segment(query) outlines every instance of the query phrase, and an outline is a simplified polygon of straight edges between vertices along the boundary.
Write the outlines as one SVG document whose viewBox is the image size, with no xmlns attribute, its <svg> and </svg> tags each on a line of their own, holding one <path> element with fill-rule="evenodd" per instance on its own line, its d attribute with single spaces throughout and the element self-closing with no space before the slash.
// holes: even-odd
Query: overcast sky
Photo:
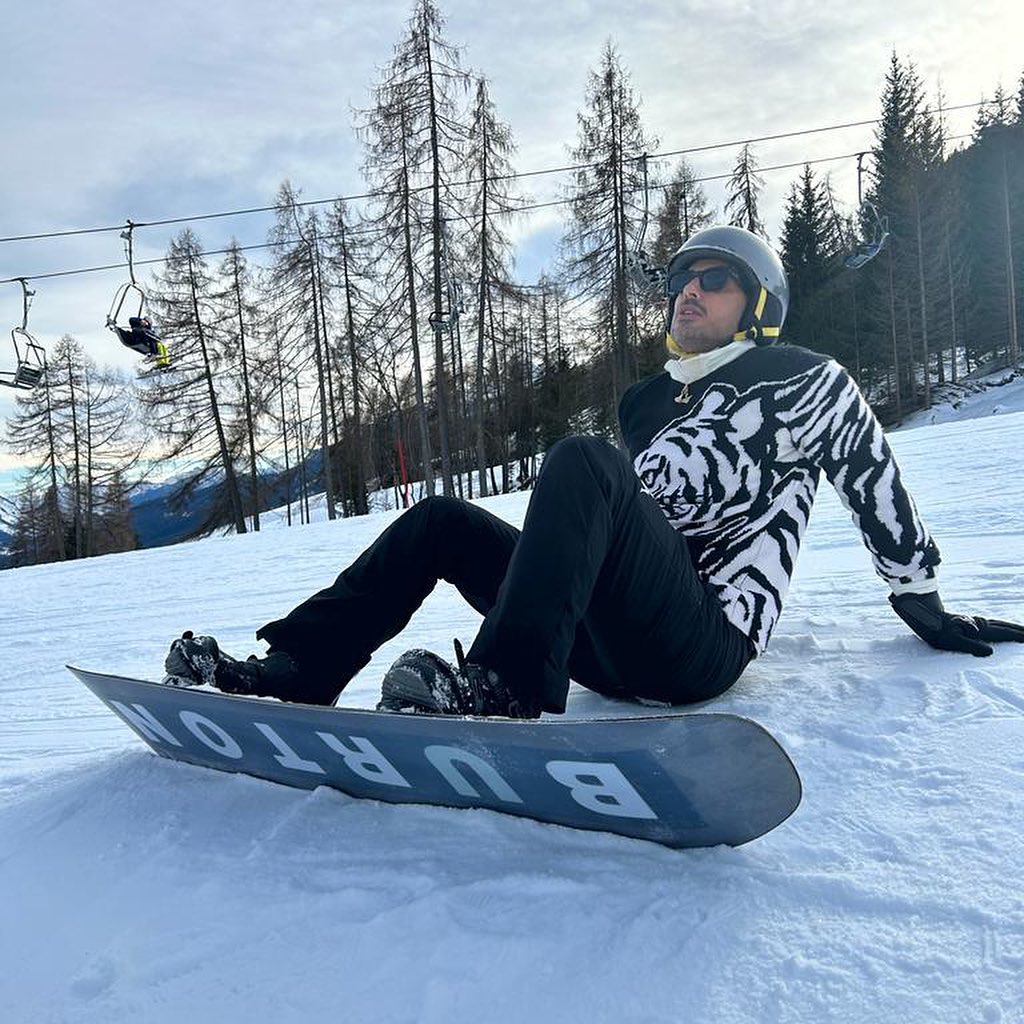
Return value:
<svg viewBox="0 0 1024 1024">
<path fill-rule="evenodd" d="M 188 216 L 269 204 L 286 177 L 310 200 L 361 193 L 360 148 L 352 130 L 353 109 L 368 106 L 371 87 L 406 27 L 412 0 L 180 0 L 176 4 L 155 0 L 2 0 L 3 140 L 0 168 L 0 237 Z M 914 62 L 931 97 L 941 86 L 947 105 L 970 104 L 1002 87 L 1014 94 L 1024 67 L 1024 17 L 1017 2 L 916 0 L 827 3 L 802 0 L 623 0 L 518 0 L 513 5 L 474 0 L 443 0 L 447 39 L 462 49 L 464 67 L 488 77 L 498 114 L 513 129 L 520 172 L 566 164 L 587 79 L 608 38 L 616 45 L 633 82 L 647 129 L 665 152 L 875 118 L 891 52 Z M 103 363 L 134 365 L 101 327 L 122 272 L 38 280 L 30 328 L 46 345 L 71 332 Z M 118 263 L 124 254 L 114 231 L 46 241 L 0 243 L 0 279 Z M 871 148 L 874 130 L 869 126 L 813 134 L 754 147 L 761 166 L 840 156 Z M 534 281 L 559 233 L 558 212 L 547 211 L 519 225 L 519 274 Z M 194 227 L 206 249 L 220 249 L 235 235 L 244 245 L 264 241 L 270 218 L 265 215 L 199 222 Z M 774 239 L 786 191 L 799 169 L 767 172 L 762 207 Z M 855 159 L 816 164 L 819 173 L 831 172 L 841 199 L 856 200 Z M 20 287 L 0 284 L 0 345 L 21 317 Z M 178 225 L 137 231 L 137 257 L 162 256 Z M 701 177 L 729 172 L 737 154 L 733 146 L 689 158 Z M 556 198 L 564 177 L 531 177 L 526 185 L 535 201 Z M 953 132 L 969 132 L 975 110 L 950 117 Z M 0 388 L 0 416 L 8 414 L 12 391 Z M 707 192 L 720 208 L 723 186 L 709 182 Z"/>
</svg>

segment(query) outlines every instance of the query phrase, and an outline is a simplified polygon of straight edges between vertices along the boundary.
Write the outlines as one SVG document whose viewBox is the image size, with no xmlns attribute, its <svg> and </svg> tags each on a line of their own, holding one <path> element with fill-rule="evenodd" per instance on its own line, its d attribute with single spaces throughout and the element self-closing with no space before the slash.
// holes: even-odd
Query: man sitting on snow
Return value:
<svg viewBox="0 0 1024 1024">
<path fill-rule="evenodd" d="M 895 611 L 916 634 L 935 648 L 988 656 L 993 641 L 1024 641 L 1024 626 L 945 612 L 937 590 L 938 549 L 922 523 L 877 420 L 846 371 L 833 360 L 797 346 L 775 345 L 786 315 L 789 287 L 779 258 L 760 238 L 737 227 L 713 227 L 697 233 L 675 253 L 667 270 L 669 360 L 664 371 L 631 387 L 620 402 L 620 423 L 632 462 L 598 437 L 567 437 L 546 453 L 521 532 L 473 504 L 442 497 L 426 498 L 398 519 L 330 586 L 256 632 L 271 647 L 266 657 L 239 661 L 222 654 L 212 638 L 187 635 L 173 643 L 165 665 L 172 683 L 208 682 L 224 691 L 330 705 L 380 645 L 400 632 L 440 578 L 452 583 L 485 619 L 468 653 L 456 643 L 457 665 L 421 649 L 404 653 L 385 675 L 379 709 L 530 718 L 564 709 L 570 679 L 608 696 L 684 704 L 708 700 L 732 686 L 750 660 L 765 650 L 779 616 L 822 470 L 831 481 L 860 530 Z"/>
</svg>

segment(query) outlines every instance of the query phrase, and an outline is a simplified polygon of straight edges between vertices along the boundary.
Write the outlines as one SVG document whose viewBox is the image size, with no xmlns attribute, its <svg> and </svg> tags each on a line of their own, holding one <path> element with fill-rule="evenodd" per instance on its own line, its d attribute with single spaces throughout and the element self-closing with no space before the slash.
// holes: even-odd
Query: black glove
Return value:
<svg viewBox="0 0 1024 1024">
<path fill-rule="evenodd" d="M 1013 623 L 976 616 L 957 615 L 946 611 L 937 592 L 922 594 L 907 593 L 899 595 L 890 595 L 889 600 L 897 614 L 925 642 L 937 649 L 964 652 L 977 656 L 989 656 L 994 652 L 991 643 L 1007 641 L 1024 642 L 1024 626 Z"/>
</svg>

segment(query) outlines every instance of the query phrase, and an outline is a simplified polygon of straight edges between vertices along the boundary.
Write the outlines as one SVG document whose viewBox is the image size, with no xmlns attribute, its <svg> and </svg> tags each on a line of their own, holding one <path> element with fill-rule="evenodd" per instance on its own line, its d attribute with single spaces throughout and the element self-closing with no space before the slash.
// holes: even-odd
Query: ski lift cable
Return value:
<svg viewBox="0 0 1024 1024">
<path fill-rule="evenodd" d="M 124 262 L 115 264 L 106 264 L 83 268 L 26 275 L 26 279 L 32 281 L 95 273 L 123 270 L 125 266 Z M 301 239 L 285 239 L 281 240 L 236 247 L 237 252 L 246 252 L 260 250 L 299 243 Z M 163 256 L 133 261 L 133 267 L 164 265 L 175 261 L 175 258 Z M 213 256 L 226 255 L 233 251 L 232 247 L 214 250 L 205 250 L 195 255 L 203 258 Z M 3 279 L 0 283 L 14 283 L 22 278 L 13 277 L 8 279 Z M 134 227 L 143 227 L 149 225 L 141 222 L 135 222 Z"/>
<path fill-rule="evenodd" d="M 105 272 L 125 268 L 123 264 L 107 264 L 69 270 L 46 272 L 26 276 L 28 280 L 36 281 L 55 278 Z M 298 237 L 237 247 L 238 252 L 249 252 L 296 244 L 305 244 L 305 240 Z M 517 214 L 565 206 L 573 200 L 563 198 L 516 207 L 508 212 Z M 809 161 L 802 161 L 769 167 L 761 168 L 762 173 L 799 166 L 809 163 L 837 162 L 856 154 L 845 154 L 841 156 L 822 158 Z M 173 261 L 168 257 L 155 257 L 142 260 L 133 260 L 133 267 L 163 265 Z M 205 250 L 197 254 L 202 257 L 225 255 L 231 252 L 231 247 L 213 250 Z M 722 174 L 693 179 L 697 183 L 728 178 L 731 174 Z M 351 229 L 345 229 L 348 235 L 374 233 L 371 229 Z M 133 222 L 134 227 L 148 227 L 157 222 Z M 653 184 L 651 188 L 664 189 L 670 186 L 663 184 Z M 455 214 L 450 220 L 466 219 L 464 214 Z M 10 284 L 20 279 L 13 277 L 0 282 Z M 321 237 L 336 238 L 338 233 Z"/>
<path fill-rule="evenodd" d="M 27 280 L 35 281 L 123 269 L 124 264 L 108 264 L 75 269 L 24 275 Z M 805 166 L 838 162 L 857 157 L 864 150 L 841 155 L 794 161 L 759 168 L 759 174 Z M 509 212 L 519 214 L 568 205 L 572 199 L 563 198 L 516 207 Z M 298 243 L 304 240 L 292 238 L 236 247 L 238 252 L 253 252 Z M 155 257 L 150 259 L 132 261 L 135 267 L 144 266 L 165 265 L 172 261 L 170 257 Z M 695 184 L 729 179 L 731 172 L 693 178 Z M 182 223 L 181 218 L 169 221 L 133 222 L 134 227 L 146 227 L 172 223 Z M 205 250 L 197 255 L 203 257 L 226 255 L 233 249 L 224 248 L 213 250 Z M 346 234 L 373 234 L 373 229 L 348 228 Z M 670 183 L 653 183 L 650 189 L 664 190 L 670 187 Z M 970 137 L 970 133 L 947 137 L 950 142 Z M 16 283 L 21 277 L 1 279 L 0 283 Z M 341 237 L 334 234 L 320 237 L 326 238 Z M 104 228 L 95 230 L 110 231 L 116 228 Z M 458 213 L 453 219 L 461 219 Z M 11 240 L 0 238 L 0 242 Z"/>
<path fill-rule="evenodd" d="M 636 162 L 648 156 L 666 158 L 804 136 L 878 124 L 881 118 L 873 118 L 723 142 L 715 143 L 629 158 Z M 251 215 L 276 211 L 280 205 L 274 204 L 179 217 L 155 219 L 139 223 L 135 226 L 153 227 Z M 41 240 L 124 230 L 121 224 L 87 228 L 47 231 L 21 235 L 0 237 L 0 243 Z M 504 181 L 562 173 L 598 166 L 600 162 L 565 165 L 517 172 L 491 177 L 489 181 Z M 368 192 L 316 200 L 299 200 L 294 203 L 298 208 L 385 197 L 396 193 L 383 190 L 372 190 Z M 942 107 L 944 113 L 992 105 L 993 99 Z M 483 179 L 468 179 L 452 185 L 480 184 Z M 408 190 L 414 193 L 430 190 L 431 184 Z"/>
</svg>

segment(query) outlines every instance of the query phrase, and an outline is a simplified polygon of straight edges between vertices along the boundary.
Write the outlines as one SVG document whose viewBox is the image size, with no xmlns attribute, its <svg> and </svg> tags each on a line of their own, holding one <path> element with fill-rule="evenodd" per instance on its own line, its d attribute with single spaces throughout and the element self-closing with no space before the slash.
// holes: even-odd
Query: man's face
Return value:
<svg viewBox="0 0 1024 1024">
<path fill-rule="evenodd" d="M 746 295 L 737 279 L 729 275 L 724 288 L 714 291 L 702 290 L 700 277 L 693 277 L 676 297 L 670 329 L 672 337 L 680 349 L 692 353 L 707 352 L 731 342 L 736 332 L 747 301 Z M 725 261 L 714 259 L 699 259 L 690 265 L 689 270 L 699 272 L 712 267 L 727 267 Z"/>
</svg>

